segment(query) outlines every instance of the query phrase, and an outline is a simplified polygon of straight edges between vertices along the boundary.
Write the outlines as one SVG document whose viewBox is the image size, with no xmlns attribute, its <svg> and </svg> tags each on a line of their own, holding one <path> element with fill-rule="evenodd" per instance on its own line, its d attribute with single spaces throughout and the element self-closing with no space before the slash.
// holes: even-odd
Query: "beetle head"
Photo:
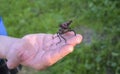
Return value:
<svg viewBox="0 0 120 74">
<path fill-rule="evenodd" d="M 67 29 L 72 22 L 72 20 L 69 21 L 64 23 L 60 25 L 61 28 L 66 29 Z"/>
</svg>

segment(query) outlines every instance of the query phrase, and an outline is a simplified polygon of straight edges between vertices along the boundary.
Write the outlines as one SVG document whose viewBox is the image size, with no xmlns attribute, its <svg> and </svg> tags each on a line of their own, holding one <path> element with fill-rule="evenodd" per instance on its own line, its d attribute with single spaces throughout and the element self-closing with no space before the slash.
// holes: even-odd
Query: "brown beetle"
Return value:
<svg viewBox="0 0 120 74">
<path fill-rule="evenodd" d="M 70 24 L 72 23 L 72 20 L 69 21 L 59 25 L 59 31 L 57 33 L 57 38 L 58 36 L 60 40 L 57 44 L 61 42 L 62 40 L 61 39 L 62 37 L 65 41 L 66 44 L 66 40 L 62 35 L 68 32 L 73 31 L 76 37 L 76 32 L 70 28 Z"/>
</svg>

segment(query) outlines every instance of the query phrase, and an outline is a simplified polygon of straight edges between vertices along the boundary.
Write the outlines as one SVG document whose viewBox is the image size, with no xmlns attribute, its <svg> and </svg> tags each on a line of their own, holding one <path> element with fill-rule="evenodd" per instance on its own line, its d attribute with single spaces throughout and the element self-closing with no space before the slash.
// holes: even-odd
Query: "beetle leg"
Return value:
<svg viewBox="0 0 120 74">
<path fill-rule="evenodd" d="M 57 32 L 57 36 L 59 39 L 60 40 L 56 45 L 60 43 L 62 41 L 61 38 L 60 34 L 58 33 Z"/>
<path fill-rule="evenodd" d="M 64 40 L 66 44 L 66 39 L 61 35 L 63 34 L 57 33 L 57 37 L 59 37 L 60 41 L 56 44 L 58 44 L 62 41 L 61 38 L 64 39 Z"/>
<path fill-rule="evenodd" d="M 60 33 L 61 38 L 63 38 L 66 44 L 66 40 Z"/>
<path fill-rule="evenodd" d="M 69 31 L 73 31 L 75 36 L 76 36 L 76 32 L 73 30 L 69 29 Z"/>
</svg>

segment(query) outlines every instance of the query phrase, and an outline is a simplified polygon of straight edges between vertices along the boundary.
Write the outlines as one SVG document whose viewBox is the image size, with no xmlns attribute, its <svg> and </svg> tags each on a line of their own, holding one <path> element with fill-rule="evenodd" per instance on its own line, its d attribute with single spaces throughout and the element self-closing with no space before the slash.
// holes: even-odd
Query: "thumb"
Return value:
<svg viewBox="0 0 120 74">
<path fill-rule="evenodd" d="M 8 60 L 7 63 L 7 67 L 10 69 L 12 69 L 16 67 L 20 64 L 20 60 L 15 56 L 10 55 L 7 59 Z"/>
<path fill-rule="evenodd" d="M 7 67 L 10 69 L 12 69 L 18 66 L 20 62 L 20 60 L 17 55 L 16 51 L 14 51 L 14 47 L 13 49 L 10 49 L 10 50 L 6 56 L 7 62 Z"/>
</svg>

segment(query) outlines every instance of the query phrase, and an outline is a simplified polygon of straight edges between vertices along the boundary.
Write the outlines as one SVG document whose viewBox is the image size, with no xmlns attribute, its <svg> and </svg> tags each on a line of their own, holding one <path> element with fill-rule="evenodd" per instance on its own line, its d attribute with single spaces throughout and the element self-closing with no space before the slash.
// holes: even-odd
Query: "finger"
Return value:
<svg viewBox="0 0 120 74">
<path fill-rule="evenodd" d="M 69 31 L 71 32 L 68 32 L 62 35 L 67 39 L 72 38 L 72 37 L 76 36 L 76 32 L 75 34 L 73 31 Z"/>
<path fill-rule="evenodd" d="M 56 50 L 51 54 L 52 60 L 56 62 L 58 60 L 62 58 L 73 51 L 75 49 L 73 49 L 75 45 L 80 43 L 82 40 L 82 36 L 79 34 L 76 35 L 76 36 L 68 40 L 66 44 L 62 47 L 60 49 Z"/>
<path fill-rule="evenodd" d="M 75 35 L 75 32 L 71 31 L 67 32 L 64 34 L 68 36 L 69 35 Z"/>
<path fill-rule="evenodd" d="M 73 51 L 73 46 L 71 45 L 66 45 L 61 48 L 52 52 L 50 55 L 51 59 L 51 64 L 53 64 L 57 62 L 57 61 L 61 59 L 65 56 Z"/>
<path fill-rule="evenodd" d="M 73 46 L 75 46 L 77 44 L 81 43 L 83 38 L 82 39 L 82 35 L 78 34 L 77 35 L 67 40 L 67 44 L 69 44 Z"/>
<path fill-rule="evenodd" d="M 73 52 L 74 48 L 73 46 L 68 44 L 68 45 L 63 46 L 65 47 L 61 47 L 63 48 L 59 50 L 60 59 L 61 58 L 62 58 L 68 54 L 72 52 Z"/>
<path fill-rule="evenodd" d="M 82 36 L 79 34 L 77 34 L 77 35 L 73 37 L 66 41 L 68 42 L 66 44 L 61 46 L 62 47 L 58 49 L 53 51 L 51 54 L 51 58 L 52 57 L 54 61 L 63 57 L 69 53 L 73 51 L 73 47 L 77 44 L 79 44 L 82 40 Z"/>
</svg>

